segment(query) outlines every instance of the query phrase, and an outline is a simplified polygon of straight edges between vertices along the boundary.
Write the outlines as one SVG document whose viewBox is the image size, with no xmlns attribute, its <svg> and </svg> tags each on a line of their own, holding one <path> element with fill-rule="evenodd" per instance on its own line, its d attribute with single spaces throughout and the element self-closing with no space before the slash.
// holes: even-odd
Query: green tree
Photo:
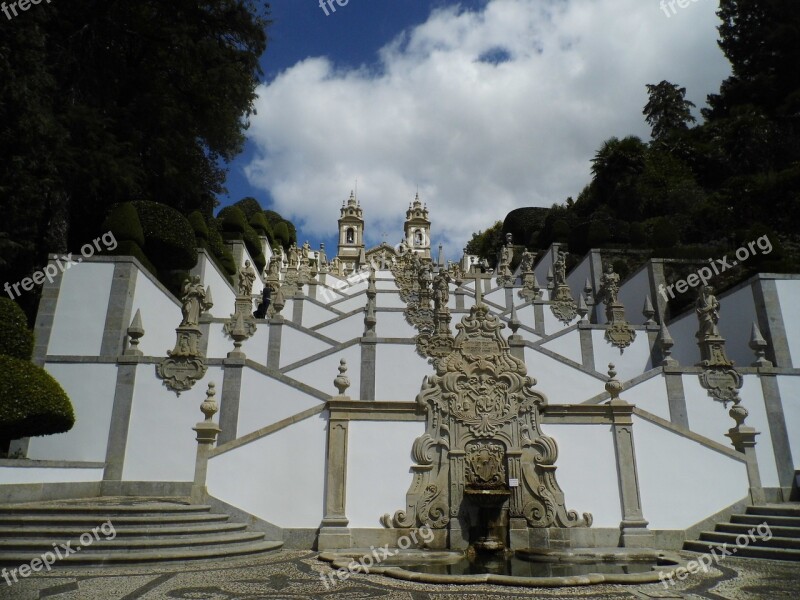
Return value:
<svg viewBox="0 0 800 600">
<path fill-rule="evenodd" d="M 647 88 L 649 99 L 643 111 L 647 122 L 651 127 L 653 141 L 664 142 L 668 137 L 677 133 L 688 131 L 688 124 L 696 121 L 690 110 L 696 105 L 685 99 L 686 89 L 666 81 L 663 81 L 656 85 L 648 84 Z"/>
</svg>

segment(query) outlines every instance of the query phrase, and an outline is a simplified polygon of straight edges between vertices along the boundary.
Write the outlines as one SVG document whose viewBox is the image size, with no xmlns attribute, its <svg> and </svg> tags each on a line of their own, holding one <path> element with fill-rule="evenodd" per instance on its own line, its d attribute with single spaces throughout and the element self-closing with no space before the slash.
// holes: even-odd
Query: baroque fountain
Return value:
<svg viewBox="0 0 800 600">
<path fill-rule="evenodd" d="M 479 301 L 456 327 L 459 333 L 453 338 L 449 331 L 449 313 L 444 302 L 434 309 L 437 352 L 429 355 L 437 373 L 425 379 L 416 401 L 426 415 L 426 430 L 412 445 L 413 477 L 404 508 L 381 518 L 383 526 L 407 532 L 424 531 L 430 534 L 423 548 L 399 551 L 369 571 L 409 580 L 439 583 L 493 583 L 523 586 L 581 585 L 599 583 L 641 583 L 658 581 L 660 572 L 673 570 L 681 559 L 655 550 L 618 548 L 561 550 L 550 547 L 550 533 L 559 529 L 591 527 L 592 515 L 566 509 L 564 494 L 556 479 L 557 443 L 540 429 L 541 415 L 548 399 L 536 389 L 523 361 L 512 354 L 507 340 L 500 332 L 506 326 Z M 351 568 L 360 553 L 354 550 L 320 555 L 341 569 Z"/>
</svg>

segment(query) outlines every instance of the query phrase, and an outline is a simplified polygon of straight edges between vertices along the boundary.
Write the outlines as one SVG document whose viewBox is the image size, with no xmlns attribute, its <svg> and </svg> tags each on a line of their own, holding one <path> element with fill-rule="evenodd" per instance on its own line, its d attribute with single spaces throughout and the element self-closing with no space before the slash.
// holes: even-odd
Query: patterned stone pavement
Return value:
<svg viewBox="0 0 800 600">
<path fill-rule="evenodd" d="M 319 573 L 330 573 L 330 566 L 316 559 L 317 553 L 309 551 L 281 551 L 267 556 L 152 566 L 75 568 L 59 568 L 44 574 L 39 573 L 10 586 L 0 578 L 0 600 L 145 600 L 168 599 L 195 600 L 269 600 L 322 599 L 364 600 L 374 598 L 389 600 L 482 600 L 489 597 L 501 600 L 521 598 L 630 599 L 671 598 L 727 600 L 776 599 L 800 599 L 800 563 L 731 558 L 715 566 L 706 574 L 693 575 L 668 590 L 661 584 L 624 586 L 612 585 L 560 588 L 519 589 L 497 586 L 439 586 L 408 583 L 376 575 L 355 575 L 333 587 L 325 588 Z M 683 553 L 688 559 L 695 555 Z"/>
</svg>

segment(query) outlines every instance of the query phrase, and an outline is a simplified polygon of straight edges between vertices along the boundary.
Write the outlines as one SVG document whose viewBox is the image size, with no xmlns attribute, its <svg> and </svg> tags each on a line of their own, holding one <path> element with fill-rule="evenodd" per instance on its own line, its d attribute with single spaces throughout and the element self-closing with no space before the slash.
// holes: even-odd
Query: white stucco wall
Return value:
<svg viewBox="0 0 800 600">
<path fill-rule="evenodd" d="M 58 297 L 53 325 L 50 336 L 47 353 L 51 355 L 96 356 L 100 353 L 114 270 L 114 263 L 100 263 L 84 262 L 73 266 L 64 272 Z"/>
<path fill-rule="evenodd" d="M 140 365 L 137 369 L 136 379 L 122 479 L 126 481 L 193 481 L 197 443 L 193 426 L 204 418 L 199 408 L 206 395 L 208 382 L 215 382 L 219 403 L 222 388 L 223 376 L 221 367 L 209 367 L 204 377 L 190 390 L 182 393 L 179 397 L 163 385 L 162 381 L 156 377 L 154 365 Z"/>
<path fill-rule="evenodd" d="M 281 345 L 280 364 L 281 368 L 285 367 L 305 358 L 310 357 L 320 352 L 330 349 L 331 346 L 327 343 L 302 331 L 287 325 L 284 325 L 281 336 Z"/>
<path fill-rule="evenodd" d="M 346 506 L 346 512 L 350 527 L 381 528 L 379 517 L 405 508 L 406 493 L 412 483 L 411 464 L 412 466 L 411 450 L 414 440 L 425 431 L 425 423 L 419 422 L 351 421 L 349 425 Z"/>
<path fill-rule="evenodd" d="M 729 439 L 725 435 L 735 423 L 728 414 L 730 406 L 726 409 L 722 403 L 711 398 L 701 385 L 697 376 L 687 374 L 682 377 L 687 401 L 687 414 L 691 430 L 723 445 L 732 447 Z M 761 434 L 757 437 L 756 452 L 763 487 L 778 487 L 778 476 L 760 380 L 755 376 L 746 374 L 741 392 L 742 404 L 749 412 L 745 425 L 753 427 Z"/>
<path fill-rule="evenodd" d="M 425 376 L 434 374 L 433 368 L 421 357 L 416 353 L 415 345 L 387 344 L 378 344 L 376 351 L 376 400 L 407 401 L 414 401 L 421 388 L 422 381 Z"/>
<path fill-rule="evenodd" d="M 333 383 L 334 378 L 339 374 L 338 369 L 342 357 L 346 360 L 348 368 L 347 375 L 351 383 L 346 393 L 353 399 L 359 399 L 360 392 L 361 348 L 356 345 L 324 357 L 300 367 L 286 372 L 287 375 L 321 391 L 335 395 L 336 389 Z"/>
<path fill-rule="evenodd" d="M 394 312 L 376 311 L 376 332 L 378 337 L 385 338 L 414 338 L 417 334 L 417 330 L 405 320 L 404 312 Z"/>
<path fill-rule="evenodd" d="M 304 302 L 302 322 L 303 326 L 310 328 L 332 319 L 336 317 L 338 313 L 311 302 Z M 319 297 L 318 293 L 318 300 L 325 302 L 325 297 Z"/>
<path fill-rule="evenodd" d="M 110 422 L 116 386 L 117 368 L 115 364 L 79 364 L 49 363 L 44 367 L 61 385 L 70 398 L 76 417 L 75 424 L 71 430 L 61 434 L 31 438 L 27 456 L 31 459 L 85 461 L 105 461 Z"/>
<path fill-rule="evenodd" d="M 745 497 L 748 493 L 748 480 L 745 464 L 683 436 L 634 415 L 634 436 L 643 514 L 651 529 L 686 529 Z"/>
<path fill-rule="evenodd" d="M 541 345 L 541 347 L 556 353 L 581 365 L 582 359 L 579 330 L 573 330 L 549 341 Z"/>
<path fill-rule="evenodd" d="M 327 412 L 304 420 L 209 460 L 207 480 L 208 489 L 211 495 L 275 525 L 290 528 L 318 528 L 323 516 L 325 480 L 325 463 L 327 432 Z M 247 473 L 247 485 L 242 485 L 242 473 Z"/>
<path fill-rule="evenodd" d="M 659 374 L 632 387 L 621 394 L 622 399 L 640 408 L 666 420 L 670 422 L 670 414 L 668 396 L 666 386 L 666 381 L 663 375 Z"/>
<path fill-rule="evenodd" d="M 651 367 L 651 362 L 649 340 L 646 331 L 636 331 L 636 338 L 630 346 L 624 349 L 611 345 L 605 338 L 605 330 L 592 330 L 592 337 L 594 353 L 595 369 L 602 374 L 607 373 L 609 363 L 614 363 L 619 379 L 625 381 L 646 372 Z"/>
<path fill-rule="evenodd" d="M 547 335 L 551 335 L 560 331 L 572 325 L 574 325 L 579 321 L 579 317 L 576 315 L 571 322 L 566 324 L 561 321 L 553 314 L 551 306 L 545 305 L 543 310 L 544 322 L 544 330 Z"/>
<path fill-rule="evenodd" d="M 792 366 L 796 367 L 800 366 L 800 318 L 796 318 L 796 307 L 800 306 L 800 280 L 776 280 L 775 283 L 779 300 L 792 361 Z M 791 317 L 795 314 L 795 318 Z"/>
<path fill-rule="evenodd" d="M 234 311 L 235 305 L 235 293 L 231 286 L 219 271 L 213 261 L 209 260 L 204 254 L 200 254 L 201 267 L 203 275 L 203 282 L 206 287 L 210 287 L 214 306 L 208 311 L 213 317 L 222 318 L 227 318 Z M 177 323 L 172 326 L 173 331 Z"/>
<path fill-rule="evenodd" d="M 800 376 L 777 376 L 778 382 L 787 429 L 789 439 L 789 443 L 795 470 L 800 472 Z"/>
<path fill-rule="evenodd" d="M 140 340 L 139 349 L 147 356 L 166 356 L 166 352 L 174 348 L 176 339 L 175 328 L 181 323 L 182 317 L 181 308 L 150 279 L 144 272 L 138 271 L 132 306 L 132 316 L 139 309 L 145 334 Z"/>
<path fill-rule="evenodd" d="M 531 348 L 525 348 L 525 361 L 529 375 L 535 378 L 538 382 L 535 388 L 547 396 L 551 404 L 575 404 L 580 403 L 603 392 L 605 383 L 601 380 L 576 369 Z"/>
<path fill-rule="evenodd" d="M 581 514 L 585 512 L 592 513 L 594 520 L 592 526 L 600 528 L 618 528 L 622 517 L 615 453 L 610 425 L 548 424 L 542 427 L 543 433 L 554 438 L 558 445 L 559 456 L 556 462 L 556 479 L 565 494 L 565 505 L 568 510 L 574 510 Z"/>
<path fill-rule="evenodd" d="M 325 336 L 341 342 L 349 341 L 354 338 L 362 336 L 364 329 L 364 312 L 359 312 L 340 319 L 332 323 L 315 330 Z"/>
<path fill-rule="evenodd" d="M 378 293 L 376 297 L 376 306 L 382 308 L 406 308 L 406 304 L 400 297 L 399 293 Z M 365 300 L 364 306 L 366 306 L 366 295 Z"/>
<path fill-rule="evenodd" d="M 291 386 L 281 382 L 261 373 L 245 367 L 242 372 L 242 377 L 237 430 L 237 436 L 240 437 L 319 405 L 321 401 Z"/>
<path fill-rule="evenodd" d="M 591 263 L 592 253 L 587 253 L 579 264 L 574 267 L 567 277 L 567 283 L 571 290 L 573 297 L 577 301 L 579 296 L 583 294 L 584 286 L 587 278 L 591 280 Z"/>
</svg>

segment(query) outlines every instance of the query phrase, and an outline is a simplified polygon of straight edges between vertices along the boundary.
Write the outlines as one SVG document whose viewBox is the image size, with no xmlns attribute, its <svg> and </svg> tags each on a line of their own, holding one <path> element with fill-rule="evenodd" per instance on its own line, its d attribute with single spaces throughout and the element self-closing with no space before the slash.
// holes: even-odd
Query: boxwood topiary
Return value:
<svg viewBox="0 0 800 600">
<path fill-rule="evenodd" d="M 232 254 L 225 245 L 220 233 L 216 221 L 209 224 L 208 232 L 209 230 L 209 249 L 226 275 L 230 277 L 234 276 L 237 271 L 235 261 Z"/>
<path fill-rule="evenodd" d="M 230 206 L 222 209 L 217 217 L 223 237 L 230 239 L 241 239 L 247 226 L 247 221 L 243 212 L 237 206 Z"/>
<path fill-rule="evenodd" d="M 273 232 L 274 230 L 275 241 L 280 244 L 286 249 L 290 244 L 290 235 L 288 227 L 286 222 L 282 221 L 275 226 Z"/>
<path fill-rule="evenodd" d="M 181 213 L 169 206 L 149 201 L 137 201 L 133 203 L 137 211 L 144 232 L 145 242 L 143 248 L 147 256 L 154 265 L 161 270 L 188 270 L 195 266 L 197 259 L 194 231 L 188 220 Z"/>
<path fill-rule="evenodd" d="M 144 247 L 145 243 L 145 239 L 143 230 L 138 213 L 134 205 L 130 202 L 126 202 L 115 205 L 111 210 L 106 218 L 102 227 L 104 231 L 111 231 L 118 242 L 130 241 L 135 243 L 140 247 Z"/>
<path fill-rule="evenodd" d="M 271 225 L 262 211 L 250 217 L 249 224 L 259 235 L 265 236 L 272 242 L 274 238 Z"/>
<path fill-rule="evenodd" d="M 199 211 L 194 211 L 188 216 L 188 220 L 195 234 L 196 239 L 197 239 L 201 246 L 203 241 L 207 241 L 209 238 L 209 230 L 205 219 Z"/>
<path fill-rule="evenodd" d="M 240 209 L 248 220 L 252 218 L 256 214 L 263 214 L 263 210 L 258 200 L 252 197 L 245 197 L 233 205 Z"/>
<path fill-rule="evenodd" d="M 18 304 L 9 298 L 0 298 L 0 355 L 5 355 L 24 360 L 30 360 L 33 352 L 34 340 L 33 332 L 28 327 L 26 315 Z"/>
<path fill-rule="evenodd" d="M 75 420 L 73 408 L 68 397 L 57 381 L 42 368 L 28 361 L 8 356 L 0 356 L 0 441 L 67 432 L 73 427 Z"/>
</svg>

